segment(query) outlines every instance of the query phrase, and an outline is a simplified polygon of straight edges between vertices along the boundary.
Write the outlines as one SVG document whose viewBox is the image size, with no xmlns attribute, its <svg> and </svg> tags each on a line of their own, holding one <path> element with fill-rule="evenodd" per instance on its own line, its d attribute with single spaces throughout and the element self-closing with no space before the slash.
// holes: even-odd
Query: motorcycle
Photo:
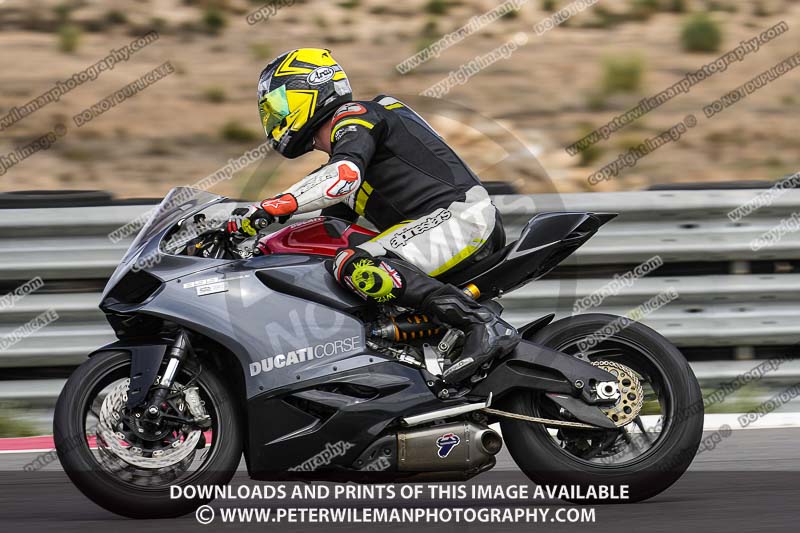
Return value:
<svg viewBox="0 0 800 533">
<path fill-rule="evenodd" d="M 367 301 L 340 286 L 324 267 L 338 249 L 368 240 L 376 233 L 344 220 L 318 216 L 248 240 L 229 235 L 208 213 L 218 208 L 230 212 L 230 199 L 188 188 L 171 190 L 142 228 L 106 285 L 99 304 L 119 340 L 92 353 L 67 381 L 55 408 L 54 435 L 59 460 L 71 480 L 86 496 L 109 511 L 135 519 L 182 516 L 212 498 L 170 499 L 170 485 L 228 485 L 244 455 L 248 475 L 255 480 L 390 483 L 463 481 L 492 468 L 504 442 L 520 470 L 538 485 L 628 485 L 629 502 L 643 500 L 666 490 L 689 467 L 702 437 L 703 416 L 701 390 L 685 358 L 670 342 L 645 325 L 612 315 L 592 313 L 557 320 L 550 313 L 519 328 L 523 339 L 512 353 L 483 365 L 466 385 L 454 386 L 441 380 L 442 370 L 459 355 L 464 333 L 409 309 Z M 473 265 L 442 278 L 501 313 L 498 297 L 548 273 L 617 215 L 600 213 L 554 212 L 534 215 L 513 243 Z M 255 221 L 261 231 L 267 221 Z"/>
</svg>

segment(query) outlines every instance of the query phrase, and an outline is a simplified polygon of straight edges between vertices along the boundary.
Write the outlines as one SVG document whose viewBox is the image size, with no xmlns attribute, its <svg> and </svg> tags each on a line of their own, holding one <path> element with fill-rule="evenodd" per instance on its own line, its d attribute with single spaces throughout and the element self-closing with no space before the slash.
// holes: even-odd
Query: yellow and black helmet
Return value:
<svg viewBox="0 0 800 533">
<path fill-rule="evenodd" d="M 267 65 L 260 75 L 258 86 L 259 112 L 265 132 L 273 148 L 287 158 L 295 158 L 311 150 L 314 133 L 318 126 L 343 104 L 352 100 L 352 91 L 345 73 L 331 56 L 329 50 L 314 48 L 301 48 L 284 53 Z"/>
</svg>

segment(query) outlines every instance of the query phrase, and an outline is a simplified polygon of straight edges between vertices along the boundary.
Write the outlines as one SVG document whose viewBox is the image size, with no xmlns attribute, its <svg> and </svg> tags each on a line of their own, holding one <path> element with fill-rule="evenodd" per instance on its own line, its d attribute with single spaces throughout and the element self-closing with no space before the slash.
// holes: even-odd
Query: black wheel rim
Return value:
<svg viewBox="0 0 800 533">
<path fill-rule="evenodd" d="M 221 447 L 223 438 L 219 429 L 219 419 L 218 412 L 219 401 L 204 383 L 201 375 L 196 384 L 199 388 L 200 396 L 212 421 L 211 428 L 205 432 L 210 434 L 211 444 L 188 455 L 190 461 L 185 460 L 171 467 L 160 469 L 148 469 L 135 466 L 125 462 L 102 445 L 102 440 L 95 434 L 99 420 L 99 409 L 105 394 L 118 383 L 126 379 L 130 372 L 130 361 L 120 361 L 108 369 L 89 385 L 89 393 L 82 397 L 82 404 L 78 410 L 85 437 L 85 452 L 91 455 L 94 466 L 120 484 L 139 491 L 162 491 L 174 484 L 184 485 L 190 484 L 206 470 L 218 453 Z M 176 378 L 176 383 L 187 383 L 192 377 L 183 368 Z M 95 444 L 94 449 L 90 446 L 91 442 Z"/>
<path fill-rule="evenodd" d="M 616 469 L 631 467 L 647 460 L 661 447 L 673 426 L 674 388 L 667 378 L 663 367 L 656 354 L 640 344 L 628 338 L 616 336 L 608 337 L 583 354 L 578 346 L 586 335 L 580 334 L 559 343 L 552 349 L 592 362 L 610 361 L 622 364 L 634 371 L 642 383 L 644 394 L 642 410 L 635 421 L 615 430 L 592 430 L 537 427 L 548 435 L 549 441 L 571 460 L 593 468 Z M 572 417 L 560 410 L 544 393 L 532 395 L 531 408 L 535 416 L 544 418 L 574 421 Z"/>
</svg>

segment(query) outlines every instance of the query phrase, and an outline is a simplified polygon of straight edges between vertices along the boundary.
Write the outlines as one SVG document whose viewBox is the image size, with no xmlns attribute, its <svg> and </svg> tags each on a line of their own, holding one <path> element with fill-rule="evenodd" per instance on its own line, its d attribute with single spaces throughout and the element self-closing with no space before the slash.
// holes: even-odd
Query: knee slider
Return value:
<svg viewBox="0 0 800 533">
<path fill-rule="evenodd" d="M 349 288 L 365 298 L 370 298 L 380 302 L 385 302 L 401 296 L 404 284 L 401 274 L 385 262 L 358 248 L 346 248 L 338 251 L 332 265 L 332 272 L 340 284 Z"/>
</svg>

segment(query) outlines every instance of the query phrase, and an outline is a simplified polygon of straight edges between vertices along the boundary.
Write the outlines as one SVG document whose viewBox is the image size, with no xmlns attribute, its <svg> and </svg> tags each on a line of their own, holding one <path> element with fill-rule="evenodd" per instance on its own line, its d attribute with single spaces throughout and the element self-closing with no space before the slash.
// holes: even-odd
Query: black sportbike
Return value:
<svg viewBox="0 0 800 533">
<path fill-rule="evenodd" d="M 180 187 L 170 192 L 149 218 L 107 284 L 100 305 L 119 340 L 94 352 L 70 377 L 57 402 L 54 424 L 56 448 L 65 472 L 85 495 L 113 513 L 136 518 L 174 517 L 192 511 L 208 499 L 170 499 L 170 485 L 227 485 L 244 456 L 248 475 L 257 480 L 316 480 L 369 483 L 465 480 L 493 467 L 504 440 L 518 467 L 536 484 L 629 485 L 630 501 L 646 499 L 666 489 L 684 473 L 698 449 L 704 420 L 699 385 L 683 355 L 658 333 L 639 323 L 606 314 L 577 315 L 553 322 L 553 313 L 519 328 L 524 339 L 512 353 L 481 368 L 466 387 L 451 387 L 439 377 L 460 351 L 464 334 L 407 309 L 367 302 L 338 285 L 324 267 L 337 248 L 371 238 L 371 231 L 341 220 L 320 217 L 295 223 L 270 234 L 243 241 L 226 233 L 213 211 L 230 212 L 227 198 Z M 534 215 L 517 240 L 481 262 L 443 280 L 466 289 L 501 313 L 495 298 L 547 273 L 597 232 L 614 214 L 559 212 Z"/>
</svg>

